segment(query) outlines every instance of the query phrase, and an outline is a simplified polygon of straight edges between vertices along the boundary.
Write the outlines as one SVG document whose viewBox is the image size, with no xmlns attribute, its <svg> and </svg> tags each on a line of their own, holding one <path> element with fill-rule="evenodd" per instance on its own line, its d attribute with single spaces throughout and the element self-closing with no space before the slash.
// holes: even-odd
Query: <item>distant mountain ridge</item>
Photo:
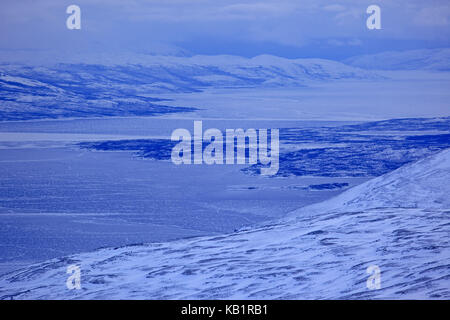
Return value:
<svg viewBox="0 0 450 320">
<path fill-rule="evenodd" d="M 375 73 L 346 65 L 339 62 L 319 59 L 297 59 L 293 60 L 265 55 L 249 59 L 235 56 L 201 56 L 185 57 L 142 55 L 111 58 L 99 56 L 88 63 L 57 63 L 39 66 L 23 64 L 0 64 L 0 120 L 22 120 L 46 118 L 152 115 L 170 112 L 185 112 L 193 109 L 169 107 L 150 95 L 173 92 L 194 92 L 209 88 L 294 87 L 305 86 L 311 81 L 331 81 L 345 79 L 377 79 L 381 77 Z"/>
<path fill-rule="evenodd" d="M 370 70 L 422 70 L 445 71 L 450 71 L 450 48 L 444 48 L 442 49 L 425 49 L 404 51 L 400 52 L 394 51 L 384 52 L 376 54 L 355 56 L 347 59 L 342 62 L 352 66 Z"/>
</svg>

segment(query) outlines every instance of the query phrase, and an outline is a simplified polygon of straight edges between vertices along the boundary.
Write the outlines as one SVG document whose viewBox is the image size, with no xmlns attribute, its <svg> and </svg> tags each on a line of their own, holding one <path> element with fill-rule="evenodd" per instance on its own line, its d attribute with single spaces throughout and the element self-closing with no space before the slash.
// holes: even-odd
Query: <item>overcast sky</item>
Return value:
<svg viewBox="0 0 450 320">
<path fill-rule="evenodd" d="M 335 1 L 311 0 L 270 0 L 262 1 L 244 0 L 236 1 L 210 0 L 50 0 L 0 0 L 0 50 L 28 50 L 32 52 L 43 50 L 84 52 L 101 51 L 109 52 L 130 51 L 139 53 L 170 52 L 172 47 L 182 48 L 194 54 L 231 54 L 245 56 L 253 56 L 261 54 L 272 54 L 287 57 L 316 57 L 341 59 L 354 55 L 391 50 L 449 47 L 450 26 L 450 0 L 383 0 L 373 1 L 357 0 Z M 66 7 L 72 3 L 81 7 L 82 30 L 67 30 L 66 25 Z M 382 30 L 370 30 L 366 28 L 367 6 L 374 3 L 381 7 Z"/>
</svg>

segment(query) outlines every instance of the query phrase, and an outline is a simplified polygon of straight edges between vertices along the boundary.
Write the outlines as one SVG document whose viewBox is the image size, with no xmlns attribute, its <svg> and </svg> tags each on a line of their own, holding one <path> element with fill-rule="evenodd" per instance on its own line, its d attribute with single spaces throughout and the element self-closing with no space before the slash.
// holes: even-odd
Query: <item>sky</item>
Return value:
<svg viewBox="0 0 450 320">
<path fill-rule="evenodd" d="M 313 0 L 268 0 L 264 1 L 244 0 L 126 0 L 1 0 L 0 5 L 0 52 L 26 51 L 33 55 L 43 51 L 55 54 L 83 54 L 91 52 L 131 52 L 148 54 L 204 54 L 209 55 L 228 54 L 250 57 L 262 54 L 271 54 L 289 58 L 304 58 L 313 57 L 340 60 L 356 55 L 376 53 L 384 51 L 450 47 L 450 0 L 357 0 L 335 1 Z M 69 30 L 66 26 L 66 8 L 73 3 L 81 8 L 81 30 Z M 381 30 L 369 30 L 366 26 L 367 6 L 377 4 L 381 9 Z"/>
</svg>

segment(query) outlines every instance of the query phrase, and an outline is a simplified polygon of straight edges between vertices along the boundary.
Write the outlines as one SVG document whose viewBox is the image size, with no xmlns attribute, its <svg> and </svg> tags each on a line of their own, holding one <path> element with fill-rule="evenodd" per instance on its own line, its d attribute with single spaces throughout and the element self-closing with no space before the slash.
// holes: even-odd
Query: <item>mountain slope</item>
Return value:
<svg viewBox="0 0 450 320">
<path fill-rule="evenodd" d="M 406 166 L 354 189 L 350 189 L 319 210 L 317 206 L 302 208 L 293 218 L 261 227 L 221 236 L 197 238 L 166 243 L 107 249 L 54 260 L 32 266 L 0 278 L 0 297 L 4 299 L 25 299 L 29 298 L 58 299 L 146 298 L 151 299 L 236 299 L 307 299 L 418 298 L 433 298 L 448 299 L 450 295 L 450 249 L 448 236 L 450 231 L 449 202 L 440 197 L 450 192 L 449 180 L 450 148 L 430 157 Z M 66 267 L 71 264 L 81 265 L 82 274 L 82 290 L 66 290 Z M 366 289 L 366 267 L 376 264 L 381 270 L 381 290 Z M 398 207 L 397 201 L 415 205 Z M 419 191 L 420 201 L 416 201 Z"/>
<path fill-rule="evenodd" d="M 296 216 L 308 213 L 321 212 L 339 210 L 356 211 L 377 208 L 414 208 L 431 209 L 450 208 L 450 201 L 448 183 L 450 168 L 450 161 L 448 161 L 450 151 L 447 149 L 442 152 L 434 156 L 423 159 L 403 166 L 398 169 L 379 177 L 375 178 L 353 188 L 329 200 L 294 211 L 290 216 Z"/>
</svg>

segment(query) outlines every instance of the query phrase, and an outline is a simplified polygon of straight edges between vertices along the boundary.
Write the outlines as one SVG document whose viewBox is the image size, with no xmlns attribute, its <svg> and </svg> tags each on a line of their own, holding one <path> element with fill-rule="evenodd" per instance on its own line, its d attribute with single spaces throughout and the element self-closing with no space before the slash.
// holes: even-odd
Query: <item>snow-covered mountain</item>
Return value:
<svg viewBox="0 0 450 320">
<path fill-rule="evenodd" d="M 384 52 L 378 54 L 355 56 L 344 61 L 346 64 L 365 69 L 390 70 L 423 70 L 446 71 L 450 71 L 450 48 L 445 48 L 443 49 L 424 49 L 399 52 L 394 51 Z"/>
<path fill-rule="evenodd" d="M 449 214 L 450 148 L 424 159 L 404 166 L 390 173 L 348 190 L 337 197 L 324 203 L 300 209 L 284 220 L 227 235 L 189 239 L 174 242 L 105 249 L 52 260 L 0 277 L 0 297 L 4 299 L 25 299 L 29 298 L 50 299 L 100 299 L 104 298 L 191 299 L 232 299 L 237 298 L 248 299 L 379 298 L 425 298 L 446 299 L 450 298 L 450 223 Z M 66 268 L 72 264 L 81 266 L 81 290 L 67 290 L 66 285 Z M 381 290 L 368 290 L 366 268 L 375 264 L 381 269 Z"/>
<path fill-rule="evenodd" d="M 261 87 L 293 87 L 304 86 L 313 81 L 330 81 L 342 79 L 377 79 L 381 77 L 372 72 L 353 67 L 334 61 L 318 59 L 288 59 L 265 55 L 250 59 L 233 56 L 200 56 L 186 57 L 143 55 L 122 56 L 96 56 L 83 63 L 67 60 L 67 62 L 41 65 L 15 64 L 0 64 L 0 120 L 14 120 L 46 118 L 151 115 L 170 112 L 187 112 L 189 108 L 177 108 L 169 106 L 155 97 L 158 93 L 195 92 L 209 87 L 220 88 Z"/>
</svg>

